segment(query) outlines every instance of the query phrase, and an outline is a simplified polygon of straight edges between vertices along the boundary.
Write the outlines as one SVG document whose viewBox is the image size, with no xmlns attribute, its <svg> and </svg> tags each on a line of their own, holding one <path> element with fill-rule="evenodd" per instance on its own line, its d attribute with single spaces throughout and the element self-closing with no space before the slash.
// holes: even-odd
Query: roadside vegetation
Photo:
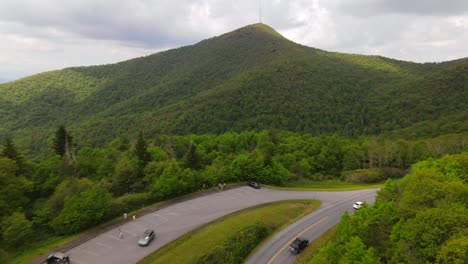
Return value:
<svg viewBox="0 0 468 264">
<path fill-rule="evenodd" d="M 439 157 L 444 154 L 460 152 L 467 149 L 465 134 L 418 140 L 396 140 L 383 137 L 369 137 L 351 138 L 335 135 L 315 136 L 271 130 L 256 132 L 228 133 L 219 135 L 200 135 L 178 136 L 162 135 L 147 139 L 142 132 L 132 138 L 116 138 L 104 148 L 78 147 L 71 132 L 64 127 L 58 127 L 50 143 L 50 152 L 34 158 L 27 158 L 13 141 L 8 138 L 0 150 L 0 200 L 1 258 L 10 262 L 41 247 L 45 248 L 45 241 L 56 241 L 84 231 L 129 212 L 157 202 L 186 194 L 206 188 L 212 188 L 221 183 L 232 183 L 254 180 L 268 185 L 300 189 L 352 189 L 371 186 L 390 178 L 400 178 L 405 174 L 411 164 L 429 157 Z"/>
<path fill-rule="evenodd" d="M 202 263 L 206 264 L 215 263 L 242 263 L 245 258 L 265 239 L 305 215 L 313 211 L 320 205 L 320 201 L 302 200 L 290 200 L 265 204 L 249 208 L 229 215 L 216 220 L 201 227 L 189 233 L 170 243 L 139 262 L 140 264 L 151 263 Z"/>
<path fill-rule="evenodd" d="M 293 190 L 303 190 L 326 191 L 344 191 L 364 189 L 383 187 L 384 182 L 376 183 L 348 183 L 341 180 L 332 180 L 316 181 L 305 179 L 296 181 L 292 182 L 288 182 L 284 185 L 280 186 L 267 185 L 266 187 L 274 189 Z"/>
<path fill-rule="evenodd" d="M 307 263 L 413 263 L 467 263 L 468 257 L 468 161 L 468 152 L 460 154 L 444 156 L 441 160 L 431 158 L 416 164 L 411 168 L 411 173 L 399 180 L 388 180 L 383 189 L 379 191 L 374 205 L 362 208 L 352 217 L 345 213 L 337 227 L 336 235 L 311 258 Z"/>
</svg>

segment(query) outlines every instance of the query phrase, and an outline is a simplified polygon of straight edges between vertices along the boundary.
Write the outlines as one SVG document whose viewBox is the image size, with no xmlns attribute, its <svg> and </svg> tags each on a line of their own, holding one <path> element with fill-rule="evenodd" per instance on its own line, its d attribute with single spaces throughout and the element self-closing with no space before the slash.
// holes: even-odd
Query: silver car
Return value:
<svg viewBox="0 0 468 264">
<path fill-rule="evenodd" d="M 155 238 L 155 234 L 154 230 L 152 230 L 148 229 L 147 231 L 146 229 L 142 236 L 138 241 L 138 245 L 142 246 L 146 246 L 150 244 L 151 241 Z"/>
</svg>

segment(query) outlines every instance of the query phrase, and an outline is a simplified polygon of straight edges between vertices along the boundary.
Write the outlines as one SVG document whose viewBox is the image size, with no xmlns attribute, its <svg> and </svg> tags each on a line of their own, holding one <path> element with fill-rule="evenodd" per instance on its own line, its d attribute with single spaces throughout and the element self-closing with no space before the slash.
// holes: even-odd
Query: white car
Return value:
<svg viewBox="0 0 468 264">
<path fill-rule="evenodd" d="M 361 201 L 356 201 L 353 206 L 353 209 L 357 210 L 361 209 L 361 208 L 363 204 L 363 202 Z"/>
</svg>

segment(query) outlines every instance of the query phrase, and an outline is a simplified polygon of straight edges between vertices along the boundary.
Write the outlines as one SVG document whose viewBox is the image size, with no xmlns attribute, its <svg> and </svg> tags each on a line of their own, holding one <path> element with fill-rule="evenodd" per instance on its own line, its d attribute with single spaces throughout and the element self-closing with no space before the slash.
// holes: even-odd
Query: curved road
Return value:
<svg viewBox="0 0 468 264">
<path fill-rule="evenodd" d="M 179 203 L 149 214 L 120 226 L 124 238 L 119 239 L 119 229 L 114 229 L 102 234 L 68 251 L 72 264 L 92 264 L 96 263 L 123 264 L 134 263 L 180 236 L 202 225 L 227 214 L 255 205 L 275 201 L 293 199 L 314 199 L 321 200 L 322 204 L 319 209 L 303 218 L 282 231 L 269 241 L 249 259 L 247 263 L 292 263 L 295 256 L 283 250 L 290 240 L 305 229 L 308 229 L 301 235 L 312 240 L 338 222 L 342 213 L 350 208 L 355 200 L 364 200 L 372 202 L 377 189 L 332 192 L 296 191 L 276 190 L 264 188 L 258 190 L 248 187 L 241 187 L 215 193 Z M 139 247 L 136 242 L 145 229 L 154 229 L 157 234 L 156 239 L 147 247 Z"/>
</svg>

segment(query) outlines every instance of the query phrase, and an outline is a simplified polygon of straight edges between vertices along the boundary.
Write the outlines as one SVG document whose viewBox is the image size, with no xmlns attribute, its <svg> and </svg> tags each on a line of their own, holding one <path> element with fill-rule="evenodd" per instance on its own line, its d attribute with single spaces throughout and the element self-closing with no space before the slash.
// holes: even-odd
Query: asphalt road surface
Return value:
<svg viewBox="0 0 468 264">
<path fill-rule="evenodd" d="M 247 260 L 246 264 L 256 264 L 260 263 L 273 264 L 285 264 L 294 263 L 295 259 L 297 255 L 293 253 L 289 252 L 288 248 L 291 243 L 297 237 L 306 239 L 311 242 L 316 239 L 322 234 L 339 222 L 343 213 L 348 210 L 351 214 L 355 213 L 352 207 L 353 202 L 359 200 L 369 203 L 373 203 L 375 198 L 376 189 L 369 189 L 351 195 L 345 198 L 342 197 L 329 204 L 324 204 L 317 210 L 289 226 L 277 234 L 263 245 L 258 251 Z"/>
<path fill-rule="evenodd" d="M 76 264 L 116 264 L 120 263 L 124 264 L 135 263 L 156 250 L 184 234 L 204 224 L 230 213 L 259 204 L 275 201 L 294 199 L 316 199 L 322 201 L 322 206 L 316 211 L 308 215 L 279 233 L 249 259 L 249 263 L 292 263 L 295 256 L 284 250 L 286 244 L 298 234 L 306 230 L 301 236 L 312 240 L 338 222 L 341 215 L 344 211 L 350 209 L 355 200 L 361 199 L 371 202 L 377 189 L 331 192 L 297 191 L 276 190 L 263 188 L 257 190 L 246 186 L 224 191 L 217 191 L 212 194 L 175 204 L 132 221 L 130 216 L 129 222 L 119 227 L 124 237 L 119 238 L 119 229 L 110 230 L 68 251 L 70 255 L 71 263 Z M 139 247 L 136 242 L 146 229 L 154 229 L 157 235 L 154 241 L 147 247 Z"/>
</svg>

